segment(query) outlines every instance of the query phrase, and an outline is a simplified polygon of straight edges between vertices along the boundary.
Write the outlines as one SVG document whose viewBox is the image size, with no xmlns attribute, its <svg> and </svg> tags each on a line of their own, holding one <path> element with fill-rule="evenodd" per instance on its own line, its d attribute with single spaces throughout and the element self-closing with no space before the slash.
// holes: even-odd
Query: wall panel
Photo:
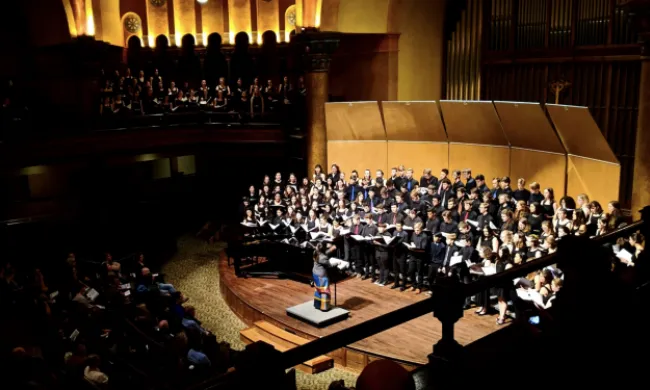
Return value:
<svg viewBox="0 0 650 390">
<path fill-rule="evenodd" d="M 566 152 L 563 146 L 548 120 L 541 106 L 537 103 L 503 102 L 494 102 L 503 130 L 511 146 L 528 149 L 565 154 Z"/>
<path fill-rule="evenodd" d="M 510 171 L 510 149 L 506 146 L 499 147 L 497 146 L 488 146 L 472 144 L 449 143 L 449 169 L 454 170 L 471 169 L 474 176 L 481 174 L 485 175 L 487 182 L 494 177 L 502 177 L 508 175 Z"/>
<path fill-rule="evenodd" d="M 370 169 L 373 171 L 377 169 L 381 169 L 388 173 L 387 154 L 387 141 L 328 141 L 327 149 L 328 167 L 334 164 L 338 164 L 342 172 L 346 173 L 346 178 L 348 178 L 352 170 L 356 169 L 362 176 L 364 169 Z"/>
<path fill-rule="evenodd" d="M 565 194 L 565 186 L 567 171 L 567 158 L 565 154 L 552 153 L 512 147 L 510 151 L 510 176 L 514 187 L 517 178 L 524 178 L 528 184 L 534 182 L 538 182 L 542 188 L 552 187 L 554 190 L 555 195 L 558 199 Z"/>
<path fill-rule="evenodd" d="M 449 141 L 456 143 L 468 143 L 484 145 L 500 145 L 507 146 L 508 142 L 502 130 L 500 122 L 493 104 L 489 101 L 471 102 L 442 100 L 440 103 L 443 120 L 446 128 Z"/>
<path fill-rule="evenodd" d="M 327 103 L 325 107 L 327 134 L 327 140 L 386 140 L 386 135 L 379 108 L 378 102 L 355 102 L 353 103 Z"/>
<path fill-rule="evenodd" d="M 547 104 L 546 108 L 558 134 L 568 153 L 574 155 L 605 161 L 613 163 L 618 163 L 618 161 L 601 132 L 593 118 L 586 107 L 567 106 Z"/>
<path fill-rule="evenodd" d="M 395 141 L 389 140 L 387 144 L 387 161 L 388 169 L 396 166 L 403 165 L 407 168 L 413 168 L 415 177 L 419 179 L 424 169 L 430 168 L 435 176 L 441 169 L 449 166 L 449 144 L 445 142 L 441 142 Z M 390 173 L 388 170 L 384 173 Z"/>
<path fill-rule="evenodd" d="M 589 196 L 591 200 L 598 200 L 604 207 L 607 202 L 618 199 L 620 174 L 620 165 L 576 156 L 568 156 L 568 164 L 567 187 L 568 193 L 574 197 L 580 193 L 585 193 Z"/>
<path fill-rule="evenodd" d="M 447 137 L 440 113 L 437 103 L 433 101 L 427 102 L 387 102 L 381 102 L 381 110 L 388 140 L 413 141 L 424 141 L 447 142 Z"/>
</svg>

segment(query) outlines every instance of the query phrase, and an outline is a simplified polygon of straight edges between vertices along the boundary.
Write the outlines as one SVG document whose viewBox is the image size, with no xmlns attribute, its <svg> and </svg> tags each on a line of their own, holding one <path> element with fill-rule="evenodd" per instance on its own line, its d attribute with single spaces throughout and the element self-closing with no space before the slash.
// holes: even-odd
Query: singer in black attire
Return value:
<svg viewBox="0 0 650 390">
<path fill-rule="evenodd" d="M 429 236 L 422 231 L 423 227 L 422 223 L 416 223 L 414 227 L 414 231 L 410 241 L 414 244 L 414 248 L 409 248 L 408 259 L 408 269 L 407 273 L 411 279 L 412 286 L 411 289 L 416 291 L 417 295 L 421 292 L 423 273 L 423 267 L 425 263 L 427 255 L 427 251 L 429 244 Z"/>
</svg>

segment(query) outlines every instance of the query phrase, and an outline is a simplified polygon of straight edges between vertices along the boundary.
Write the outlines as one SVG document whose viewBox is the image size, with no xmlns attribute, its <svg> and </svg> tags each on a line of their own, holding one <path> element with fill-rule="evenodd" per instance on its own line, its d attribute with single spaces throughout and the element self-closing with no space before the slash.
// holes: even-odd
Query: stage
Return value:
<svg viewBox="0 0 650 390">
<path fill-rule="evenodd" d="M 286 312 L 287 308 L 306 302 L 313 298 L 313 288 L 306 284 L 290 280 L 255 278 L 236 278 L 233 267 L 228 265 L 225 252 L 221 252 L 219 270 L 221 277 L 220 289 L 223 297 L 235 314 L 251 327 L 255 321 L 264 320 L 292 333 L 307 339 L 315 339 L 365 321 L 417 301 L 429 298 L 427 294 L 415 295 L 414 292 L 394 290 L 372 284 L 368 279 L 364 281 L 353 278 L 342 281 L 337 285 L 338 306 L 351 311 L 347 319 L 322 328 L 318 328 L 291 317 Z M 328 354 L 337 365 L 346 367 L 360 372 L 369 362 L 379 358 L 393 359 L 411 369 L 427 363 L 427 357 L 432 351 L 433 345 L 441 338 L 441 323 L 431 315 L 426 315 Z M 480 316 L 474 314 L 475 308 L 466 311 L 464 316 L 455 326 L 455 338 L 460 344 L 466 345 L 504 327 L 496 324 L 496 315 Z"/>
</svg>

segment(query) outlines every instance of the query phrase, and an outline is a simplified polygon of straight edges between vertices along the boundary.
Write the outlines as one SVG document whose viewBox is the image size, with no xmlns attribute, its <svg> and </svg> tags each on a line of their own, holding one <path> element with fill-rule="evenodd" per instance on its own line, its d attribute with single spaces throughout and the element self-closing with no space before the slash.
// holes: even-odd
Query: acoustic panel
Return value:
<svg viewBox="0 0 650 390">
<path fill-rule="evenodd" d="M 527 189 L 530 183 L 535 182 L 539 183 L 542 188 L 553 188 L 555 195 L 558 199 L 565 195 L 565 182 L 567 171 L 567 158 L 565 154 L 550 153 L 512 147 L 510 151 L 510 177 L 514 188 L 518 178 L 525 178 L 527 185 Z"/>
<path fill-rule="evenodd" d="M 619 198 L 620 165 L 592 159 L 569 155 L 568 160 L 567 191 L 569 195 L 575 198 L 578 194 L 583 193 L 587 194 L 591 200 L 598 200 L 604 208 L 606 203 Z"/>
<path fill-rule="evenodd" d="M 547 104 L 546 108 L 558 134 L 568 154 L 614 163 L 618 163 L 618 160 L 586 107 L 569 106 L 561 105 Z"/>
<path fill-rule="evenodd" d="M 510 174 L 510 149 L 507 147 L 491 146 L 468 144 L 460 144 L 450 143 L 449 148 L 449 170 L 456 170 L 471 169 L 474 177 L 479 174 L 483 174 L 489 183 L 492 178 L 506 176 Z"/>
<path fill-rule="evenodd" d="M 392 101 L 383 101 L 381 105 L 386 132 L 387 140 L 416 141 L 424 141 L 447 142 L 447 137 L 438 106 L 435 101 L 402 102 Z"/>
<path fill-rule="evenodd" d="M 375 169 L 382 169 L 389 176 L 387 161 L 387 141 L 328 141 L 327 145 L 328 167 L 336 163 L 348 179 L 353 169 L 357 170 L 361 177 L 365 169 L 371 169 L 373 178 Z"/>
<path fill-rule="evenodd" d="M 352 102 L 348 103 L 327 103 L 325 107 L 327 136 L 327 140 L 386 140 L 386 136 L 378 102 Z"/>
<path fill-rule="evenodd" d="M 430 168 L 433 174 L 437 175 L 440 170 L 449 166 L 449 143 L 427 142 L 393 141 L 388 141 L 387 146 L 387 163 L 389 171 L 392 167 L 396 167 L 403 164 L 407 169 L 411 167 L 414 171 L 414 177 L 419 180 L 422 174 L 424 169 Z M 386 171 L 388 175 L 391 173 Z"/>
<path fill-rule="evenodd" d="M 443 101 L 440 102 L 443 121 L 446 129 L 449 142 L 460 143 L 467 143 L 485 145 L 501 145 L 505 146 L 509 145 L 508 141 L 501 127 L 501 124 L 493 104 L 488 101 L 474 101 L 470 102 L 458 101 Z"/>
<path fill-rule="evenodd" d="M 564 154 L 567 153 L 548 120 L 541 106 L 537 103 L 501 102 L 493 102 L 502 126 L 503 131 L 511 146 L 541 151 L 545 151 Z"/>
</svg>

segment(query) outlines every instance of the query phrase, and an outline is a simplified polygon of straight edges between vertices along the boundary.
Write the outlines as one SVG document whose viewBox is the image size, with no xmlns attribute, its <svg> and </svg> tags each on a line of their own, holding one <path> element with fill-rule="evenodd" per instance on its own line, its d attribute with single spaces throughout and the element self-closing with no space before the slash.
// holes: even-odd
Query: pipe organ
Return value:
<svg viewBox="0 0 650 390">
<path fill-rule="evenodd" d="M 632 177 L 635 149 L 634 144 L 639 106 L 639 87 L 641 75 L 640 47 L 630 21 L 623 8 L 624 0 L 467 0 L 464 10 L 456 15 L 455 28 L 447 36 L 445 97 L 449 99 L 519 101 L 554 103 L 557 95 L 559 104 L 587 106 L 621 164 L 620 198 L 624 206 L 629 206 L 632 192 Z M 565 83 L 566 87 L 560 91 L 550 86 Z"/>
</svg>

